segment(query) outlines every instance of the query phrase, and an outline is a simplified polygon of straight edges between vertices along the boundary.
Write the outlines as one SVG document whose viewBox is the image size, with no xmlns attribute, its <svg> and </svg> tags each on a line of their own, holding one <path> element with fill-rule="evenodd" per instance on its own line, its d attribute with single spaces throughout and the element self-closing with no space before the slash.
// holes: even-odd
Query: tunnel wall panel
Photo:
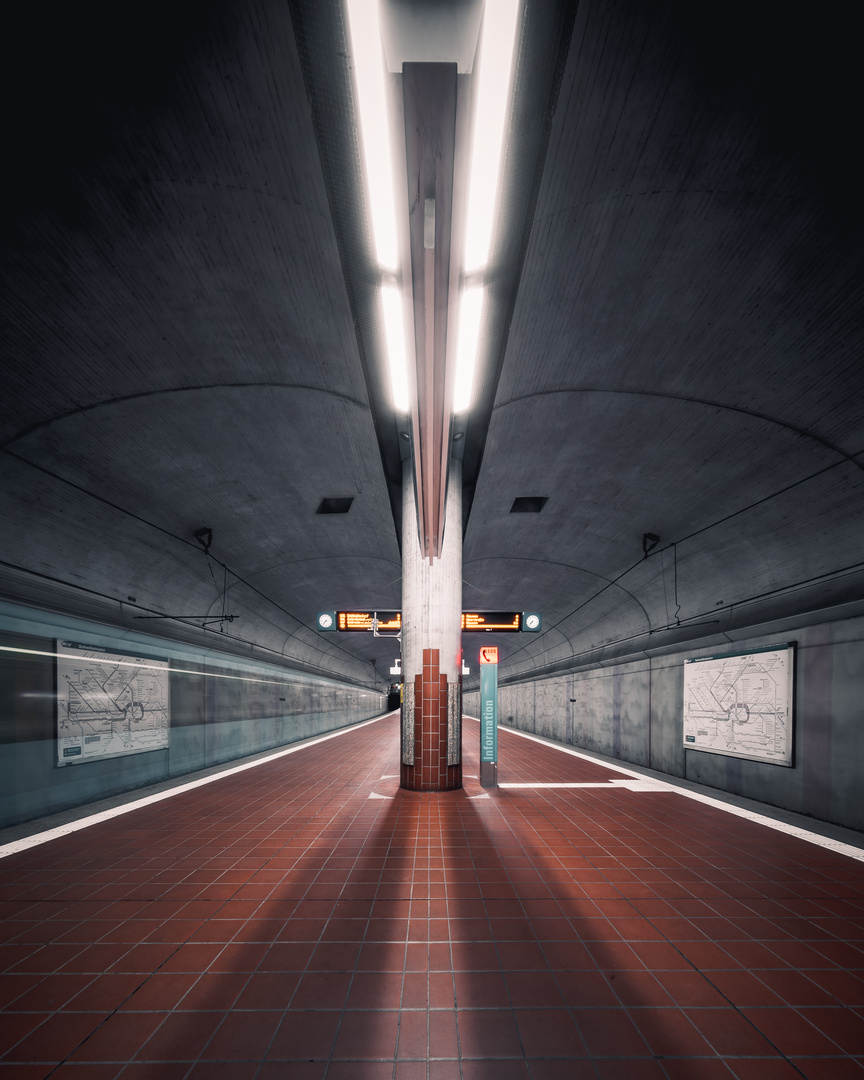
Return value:
<svg viewBox="0 0 864 1080">
<path fill-rule="evenodd" d="M 0 827 L 5 827 L 342 728 L 386 712 L 387 694 L 262 664 L 194 654 L 189 647 L 154 638 L 147 639 L 149 654 L 170 658 L 171 743 L 168 748 L 57 767 L 56 758 L 55 638 L 72 638 L 128 654 L 142 645 L 140 636 L 134 643 L 106 627 L 66 618 L 0 604 Z"/>
<path fill-rule="evenodd" d="M 726 648 L 680 649 L 629 663 L 499 687 L 499 722 L 579 748 L 845 826 L 864 831 L 864 801 L 861 797 L 864 762 L 864 619 L 859 617 L 778 631 L 730 641 Z M 686 657 L 740 652 L 786 641 L 796 642 L 793 764 L 788 767 L 685 749 L 683 745 L 683 676 Z M 479 709 L 478 692 L 464 692 L 464 712 L 477 716 Z"/>
</svg>

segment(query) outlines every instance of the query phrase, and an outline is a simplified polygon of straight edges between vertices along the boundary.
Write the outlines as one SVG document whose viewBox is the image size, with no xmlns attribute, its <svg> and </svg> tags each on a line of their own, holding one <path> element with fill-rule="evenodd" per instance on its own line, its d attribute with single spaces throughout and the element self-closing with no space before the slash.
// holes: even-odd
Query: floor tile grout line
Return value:
<svg viewBox="0 0 864 1080">
<path fill-rule="evenodd" d="M 262 1060 L 259 1064 L 258 1070 L 256 1070 L 256 1075 L 261 1069 L 268 1056 L 280 1027 L 288 1013 L 290 1012 L 291 1005 L 295 997 L 297 992 L 302 984 L 304 976 L 309 972 L 309 965 L 312 961 L 317 947 L 321 942 L 327 926 L 330 920 L 333 916 L 333 912 L 338 902 L 338 898 L 336 898 L 333 903 L 330 914 L 322 927 L 318 937 L 307 961 L 306 965 L 301 973 L 297 983 L 285 1008 L 282 1012 L 282 1018 L 274 1031 L 268 1044 L 268 1048 L 264 1055 Z M 353 816 L 350 821 L 348 821 L 342 831 L 340 838 L 335 839 L 331 842 L 330 851 L 338 849 L 339 842 L 347 834 L 360 812 L 365 807 L 365 803 L 360 803 L 356 809 Z M 327 823 L 321 828 L 320 827 L 317 835 L 320 837 L 329 824 L 336 820 L 339 815 L 339 811 L 334 811 L 333 815 L 329 818 Z M 264 957 L 262 957 L 255 972 L 251 973 L 246 985 L 251 981 L 251 979 L 260 969 L 260 965 L 263 961 Z M 314 880 L 308 883 L 304 893 L 304 897 L 306 896 L 315 883 Z M 342 805 L 342 812 L 350 802 L 350 796 Z M 310 842 L 304 850 L 308 852 L 313 846 Z M 369 920 L 367 918 L 367 925 L 364 931 L 364 937 L 368 930 L 368 924 Z M 217 1031 L 213 1033 L 210 1041 L 215 1038 L 218 1031 L 217 1027 Z M 360 854 L 359 850 L 354 863 L 360 858 Z M 290 915 L 283 927 L 284 932 L 284 926 L 290 922 Z M 334 1042 L 338 1035 L 338 1028 L 337 1032 L 334 1036 Z M 346 993 L 346 1001 L 347 999 L 347 993 L 350 993 L 350 986 L 349 989 Z M 302 903 L 302 898 L 297 904 Z M 274 855 L 270 858 L 275 858 L 275 853 Z M 359 950 L 358 952 L 358 959 L 359 957 Z M 360 850 L 362 852 L 362 846 Z M 320 873 L 320 867 L 318 872 Z M 316 874 L 316 879 L 318 875 Z"/>
<path fill-rule="evenodd" d="M 549 847 L 547 834 L 544 832 L 542 833 L 538 832 L 537 822 L 530 815 L 526 815 L 520 811 L 520 817 L 524 818 L 526 826 L 533 829 L 539 835 L 540 841 L 544 844 L 545 848 Z M 417 860 L 419 851 L 421 850 L 420 847 L 423 841 L 422 836 L 416 829 L 415 832 L 415 863 Z M 431 882 L 429 882 L 429 877 L 430 871 L 427 865 L 426 871 L 424 871 L 428 887 L 426 891 L 430 894 L 433 890 L 431 888 Z M 428 844 L 428 832 L 424 835 L 426 835 L 427 843 L 426 850 L 430 855 L 430 859 L 427 861 L 431 861 L 431 849 Z M 512 885 L 513 880 L 513 876 L 510 870 L 508 868 L 507 877 Z M 628 903 L 632 903 L 632 897 L 626 896 L 619 891 L 619 895 L 623 896 Z M 642 916 L 641 911 L 638 916 L 641 918 L 645 918 L 647 924 L 650 920 L 651 916 Z M 666 937 L 662 932 L 660 932 L 661 936 L 668 942 L 674 945 L 671 939 Z M 553 806 L 548 809 L 543 811 L 546 817 L 555 807 Z M 431 916 L 431 907 L 427 914 L 427 921 Z M 452 936 L 451 938 L 451 969 L 452 967 Z M 442 826 L 439 820 L 439 833 L 441 830 Z M 523 913 L 528 914 L 524 912 L 524 900 L 522 903 Z M 514 831 L 511 826 L 510 831 L 511 835 Z M 770 899 L 766 893 L 765 899 Z M 838 1054 L 833 1056 L 839 1057 L 838 1058 L 842 1056 Z M 253 916 L 250 915 L 247 920 L 252 918 Z M 331 917 L 333 917 L 335 913 L 331 913 Z M 555 830 L 560 833 L 560 829 Z M 744 901 L 741 901 L 742 905 L 744 905 Z M 687 916 L 682 916 L 682 918 L 687 918 Z M 403 975 L 404 973 L 404 963 L 403 965 Z M 417 840 L 418 835 L 421 839 Z M 780 903 L 779 900 L 774 902 Z M 326 828 L 326 824 L 322 827 Z M 444 879 L 446 883 L 446 875 Z M 242 885 L 238 887 L 242 889 Z M 446 895 L 446 887 L 445 889 L 445 897 Z M 367 921 L 367 929 L 368 927 L 368 919 Z M 356 856 L 354 862 L 356 863 Z M 605 877 L 605 874 L 601 875 Z M 608 918 L 610 916 L 604 916 Z M 345 803 L 342 804 L 344 807 Z M 518 828 L 516 831 L 519 832 Z M 475 877 L 476 879 L 476 872 Z M 332 816 L 331 819 L 332 822 Z M 596 859 L 595 862 L 596 865 Z M 380 877 L 379 880 L 380 883 Z"/>
<path fill-rule="evenodd" d="M 356 731 L 369 725 L 391 717 L 392 712 L 336 730 L 312 737 L 273 751 L 265 756 L 179 785 L 62 825 L 9 842 L 0 848 L 0 859 L 19 853 L 61 837 L 145 807 L 254 768 L 321 743 Z"/>
<path fill-rule="evenodd" d="M 509 1014 L 518 1038 L 523 1060 L 527 1061 L 522 1035 L 519 1029 L 510 988 L 507 983 L 505 966 L 502 960 L 499 944 L 494 935 L 488 905 L 481 886 L 479 877 L 476 873 L 477 869 L 475 860 L 475 872 L 489 927 L 490 937 L 494 947 L 495 953 L 509 1005 Z M 494 808 L 498 815 L 503 818 L 500 808 L 496 806 Z M 493 845 L 497 853 L 497 857 L 500 862 L 500 852 L 498 852 L 497 845 Z M 507 880 L 513 888 L 508 873 Z M 482 816 L 478 814 L 478 818 L 482 820 Z"/>
<path fill-rule="evenodd" d="M 682 958 L 688 964 L 699 974 L 703 976 L 706 980 L 729 1004 L 748 1024 L 756 1030 L 761 1037 L 765 1038 L 767 1042 L 771 1045 L 773 1049 L 793 1067 L 799 1075 L 804 1076 L 803 1072 L 784 1054 L 768 1036 L 757 1027 L 754 1022 L 742 1012 L 713 982 L 709 977 L 682 953 L 675 943 L 670 939 L 657 927 L 651 921 L 649 917 L 640 915 L 640 917 L 644 918 L 649 925 L 659 934 L 667 944 L 671 945 Z M 608 885 L 620 893 L 621 898 L 629 903 L 629 898 L 622 894 L 613 881 L 606 878 Z M 629 1013 L 629 1009 L 624 1004 L 619 995 L 616 992 L 616 996 L 624 1009 Z M 601 868 L 595 866 L 595 868 L 604 878 L 606 877 Z M 518 813 L 524 818 L 524 816 L 518 808 L 513 807 L 516 811 Z M 585 856 L 583 852 L 583 856 L 591 863 L 591 856 Z M 710 1042 L 704 1034 L 700 1032 L 703 1038 L 706 1038 L 706 1042 Z M 544 817 L 549 817 L 546 813 L 541 811 Z M 554 828 L 554 827 L 550 821 L 550 826 Z M 529 796 L 529 802 L 531 801 Z M 718 1052 L 718 1057 L 720 1056 Z"/>
<path fill-rule="evenodd" d="M 293 1001 L 299 989 L 302 984 L 304 976 L 309 970 L 309 966 L 315 953 L 315 950 L 322 940 L 328 924 L 332 915 L 332 910 L 335 910 L 336 905 L 338 902 L 338 898 L 333 905 L 333 909 L 331 909 L 331 913 L 321 929 L 319 936 L 316 940 L 315 946 L 312 951 L 306 965 L 301 974 L 288 1002 L 285 1009 L 282 1014 L 282 1018 L 275 1028 L 268 1045 L 267 1049 L 264 1054 L 256 1072 L 256 1076 L 259 1074 L 265 1063 L 268 1057 L 271 1050 L 277 1034 L 285 1018 L 288 1014 L 290 1010 Z M 343 831 L 342 836 L 344 837 L 350 827 L 350 822 Z M 356 820 L 357 815 L 359 812 L 359 807 L 352 820 Z M 313 883 L 310 882 L 306 892 L 307 894 Z M 364 932 L 364 938 L 367 931 L 368 933 L 368 919 L 367 922 L 367 928 Z M 285 923 L 290 922 L 290 917 Z M 334 847 L 338 845 L 338 841 L 334 846 Z M 350 986 L 348 992 L 346 993 L 350 993 Z M 334 1035 L 334 1039 L 338 1036 Z M 260 961 L 259 963 L 259 970 L 260 968 Z M 357 857 L 359 859 L 359 853 Z M 305 850 L 309 850 L 308 848 Z M 362 943 L 361 948 L 362 950 Z M 320 831 L 319 834 L 320 837 Z M 356 864 L 356 858 L 355 861 Z M 263 963 L 263 957 L 262 960 Z M 215 1032 L 214 1035 L 215 1038 Z"/>
<path fill-rule="evenodd" d="M 59 1068 L 68 1061 L 69 1057 L 73 1054 L 97 1031 L 102 1027 L 115 1015 L 119 1012 L 122 1007 L 142 986 L 146 984 L 152 976 L 158 973 L 164 965 L 168 963 L 171 958 L 176 955 L 186 942 L 180 942 L 174 950 L 169 954 L 155 970 L 148 975 L 146 977 L 123 1001 L 118 1004 L 112 1012 L 110 1012 L 108 1016 L 95 1028 L 78 1044 L 67 1053 L 66 1057 L 55 1066 L 48 1075 L 52 1075 Z M 175 1010 L 173 1007 L 172 1009 L 167 1011 L 166 1016 L 157 1028 L 153 1031 L 145 1042 L 157 1034 L 157 1033 L 162 1026 L 170 1015 L 172 1015 Z M 224 943 L 222 949 L 220 949 L 216 956 L 214 956 L 210 963 L 212 964 L 225 950 L 227 947 L 228 943 Z M 188 994 L 200 980 L 201 976 L 203 976 L 206 972 L 199 973 L 199 977 L 193 985 L 185 994 Z M 233 899 L 233 897 L 227 897 L 223 902 L 222 907 Z M 235 891 L 235 897 L 238 892 L 242 891 L 243 886 L 241 883 Z M 290 1008 L 290 1001 L 283 1013 L 283 1019 L 285 1014 Z M 134 944 L 122 955 L 125 955 L 133 949 L 135 946 Z M 208 1040 L 208 1046 L 213 1037 L 215 1037 L 216 1032 L 214 1030 L 213 1036 L 211 1036 L 211 1040 Z M 246 982 L 248 983 L 254 973 L 250 973 L 249 978 Z M 274 757 L 278 757 L 285 756 L 283 753 L 278 755 L 274 755 Z M 290 916 L 284 925 L 283 923 L 283 930 L 288 921 L 290 921 Z M 237 771 L 244 771 L 239 769 L 237 770 L 233 770 L 231 774 Z M 191 1067 L 190 1065 L 190 1070 L 195 1065 L 194 1061 Z M 267 760 L 273 760 L 272 756 L 271 758 Z M 215 916 L 215 912 L 213 917 L 211 915 L 211 919 Z M 223 772 L 222 776 L 226 775 Z M 312 954 L 314 956 L 314 949 Z M 296 987 L 294 992 L 296 994 Z M 320 742 L 325 740 L 321 739 Z M 310 956 L 310 962 L 311 960 L 311 954 Z M 123 959 L 121 957 L 117 959 Z M 307 963 L 307 969 L 308 967 L 308 961 Z M 272 858 L 276 856 L 271 856 Z M 308 892 L 308 887 L 306 891 Z M 239 992 L 242 993 L 242 990 Z M 258 906 L 260 907 L 260 903 Z M 186 996 L 184 993 L 184 997 Z M 322 933 L 323 935 L 323 928 Z M 293 993 L 292 998 L 293 1000 Z M 200 1060 L 200 1053 L 199 1058 Z M 260 967 L 260 961 L 259 964 Z M 302 975 L 301 978 L 302 981 Z M 299 987 L 299 981 L 298 984 Z M 239 999 L 239 993 L 238 996 Z"/>
<path fill-rule="evenodd" d="M 711 878 L 707 878 L 703 875 L 699 875 L 705 882 L 713 880 Z M 548 805 L 550 804 L 550 800 L 549 800 L 544 797 L 543 800 L 544 804 Z M 774 876 L 775 878 L 775 873 Z"/>
<path fill-rule="evenodd" d="M 77 1051 L 90 1037 L 106 1023 L 107 1023 L 109 1019 L 118 1013 L 124 1004 L 140 989 L 154 975 L 158 973 L 164 965 L 168 963 L 168 961 L 184 946 L 185 942 L 177 943 L 177 947 L 170 953 L 168 957 L 167 956 L 158 967 L 152 972 L 130 993 L 126 999 L 116 1006 L 114 1010 L 91 1032 L 83 1039 L 81 1041 L 78 1045 L 71 1050 L 69 1052 L 64 1059 L 55 1066 L 48 1075 L 50 1076 L 52 1074 L 59 1068 L 68 1061 L 69 1057 Z M 189 988 L 188 994 L 200 980 L 201 976 L 203 976 L 206 972 L 199 973 L 199 977 L 193 985 L 193 986 Z M 162 1025 L 161 1023 L 151 1034 L 148 1039 L 154 1036 Z M 227 942 L 226 944 L 213 959 L 213 960 L 217 959 L 219 955 L 223 952 L 225 947 L 227 947 Z M 167 1012 L 165 1019 L 173 1013 L 174 1009 L 173 1008 Z M 231 898 L 230 897 L 225 900 L 221 906 L 229 902 Z M 127 952 L 128 953 L 134 946 L 133 944 Z M 194 1067 L 194 1063 L 190 1068 L 190 1072 L 192 1067 Z M 239 889 L 235 891 L 240 891 Z M 213 918 L 213 916 L 210 917 Z M 122 958 L 117 959 L 123 959 Z M 251 979 L 251 973 L 250 976 Z"/>
<path fill-rule="evenodd" d="M 448 939 L 450 943 L 450 999 L 453 1005 L 454 1023 L 457 1057 L 459 1064 L 459 1076 L 463 1078 L 461 1028 L 459 1016 L 452 943 L 453 937 L 451 921 L 451 910 L 448 880 L 448 876 L 446 872 L 446 862 L 442 843 L 442 872 L 445 909 L 447 913 Z M 461 815 L 459 815 L 460 829 L 463 838 L 465 833 Z M 431 1063 L 427 1061 L 427 1077 L 431 1076 Z M 431 1025 L 428 1046 L 431 1051 Z"/>
<path fill-rule="evenodd" d="M 748 1017 L 742 1011 L 742 1009 L 735 1005 L 719 987 L 678 948 L 677 944 L 663 934 L 663 931 L 654 924 L 648 916 L 641 916 L 657 933 L 661 935 L 664 941 L 671 946 L 686 963 L 689 964 L 694 971 L 702 976 L 712 987 L 718 993 L 726 1000 L 731 1008 L 740 1016 L 760 1035 L 769 1043 L 779 1056 L 788 1062 L 795 1070 L 798 1074 L 806 1079 L 805 1075 L 776 1045 L 772 1039 L 765 1033 Z M 614 882 L 606 878 L 608 886 L 616 890 L 624 901 L 629 899 L 618 890 Z M 629 1010 L 621 1000 L 616 991 L 616 996 L 624 1009 L 629 1015 Z M 705 1034 L 700 1031 L 699 1032 L 709 1045 L 711 1045 L 710 1041 Z M 604 870 L 595 866 L 595 869 L 602 874 Z M 584 856 L 590 864 L 591 856 Z M 721 1056 L 718 1051 L 714 1050 L 718 1057 Z"/>
<path fill-rule="evenodd" d="M 832 839 L 791 824 L 724 801 L 686 788 L 675 783 L 676 778 L 670 776 L 670 780 L 656 780 L 658 784 L 668 785 L 670 792 L 705 804 L 733 815 L 765 826 L 772 829 L 857 860 L 864 861 L 864 849 Z M 646 780 L 644 775 L 620 765 L 607 764 L 580 752 L 575 749 L 515 728 L 502 727 L 501 730 L 520 737 L 531 740 L 555 750 L 578 757 L 604 768 L 619 772 L 638 780 Z"/>
<path fill-rule="evenodd" d="M 327 1063 L 325 1067 L 324 1077 L 326 1078 L 327 1074 L 330 1070 L 333 1059 L 333 1054 L 342 1026 L 347 1005 L 362 953 L 363 945 L 363 941 L 361 941 L 354 967 L 342 1008 L 339 1021 L 335 1030 Z M 370 908 L 370 913 L 364 933 L 364 941 L 369 930 L 369 924 L 371 920 L 371 912 L 374 908 L 375 898 L 373 898 L 373 904 Z M 383 813 L 383 809 L 376 811 L 376 820 Z M 376 888 L 376 898 L 380 885 L 380 873 L 379 875 L 379 884 Z M 360 858 L 359 852 L 356 859 Z M 394 1050 L 394 1060 L 395 1058 L 395 1048 Z M 390 846 L 388 842 L 388 851 Z"/>
</svg>

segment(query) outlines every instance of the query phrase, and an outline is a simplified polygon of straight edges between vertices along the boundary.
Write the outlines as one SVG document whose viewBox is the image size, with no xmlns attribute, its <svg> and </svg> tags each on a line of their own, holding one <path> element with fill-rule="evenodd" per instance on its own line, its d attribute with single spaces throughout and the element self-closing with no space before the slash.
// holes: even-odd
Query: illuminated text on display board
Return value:
<svg viewBox="0 0 864 1080">
<path fill-rule="evenodd" d="M 505 632 L 520 632 L 522 628 L 522 612 L 511 612 L 492 611 L 488 612 L 462 612 L 462 631 L 480 631 L 501 633 Z"/>
<path fill-rule="evenodd" d="M 397 611 L 371 611 L 357 612 L 341 611 L 337 612 L 337 623 L 339 631 L 354 632 L 371 632 L 373 628 L 373 618 L 378 618 L 378 631 L 399 631 L 401 627 L 401 613 Z"/>
</svg>

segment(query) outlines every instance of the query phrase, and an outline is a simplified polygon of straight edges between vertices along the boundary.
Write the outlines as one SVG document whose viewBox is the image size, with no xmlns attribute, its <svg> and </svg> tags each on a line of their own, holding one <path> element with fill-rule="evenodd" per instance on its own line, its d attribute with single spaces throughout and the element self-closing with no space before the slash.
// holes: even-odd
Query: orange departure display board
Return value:
<svg viewBox="0 0 864 1080">
<path fill-rule="evenodd" d="M 373 632 L 373 618 L 378 618 L 378 632 L 401 631 L 401 612 L 389 610 L 391 611 L 369 611 L 357 612 L 341 611 L 337 612 L 337 625 L 339 631 L 352 632 Z"/>
<path fill-rule="evenodd" d="M 392 610 L 380 611 L 382 610 L 319 612 L 317 618 L 317 629 L 322 630 L 336 630 L 344 632 L 373 632 L 373 619 L 378 618 L 378 631 L 396 633 L 402 629 L 401 612 Z M 517 633 L 523 631 L 538 631 L 541 624 L 538 614 L 507 611 L 487 611 L 483 612 L 463 612 L 461 616 L 461 630 L 467 632 Z"/>
<path fill-rule="evenodd" d="M 518 632 L 522 631 L 522 612 L 513 612 L 491 611 L 487 612 L 462 612 L 462 631 L 468 631 L 493 632 L 497 633 Z"/>
</svg>

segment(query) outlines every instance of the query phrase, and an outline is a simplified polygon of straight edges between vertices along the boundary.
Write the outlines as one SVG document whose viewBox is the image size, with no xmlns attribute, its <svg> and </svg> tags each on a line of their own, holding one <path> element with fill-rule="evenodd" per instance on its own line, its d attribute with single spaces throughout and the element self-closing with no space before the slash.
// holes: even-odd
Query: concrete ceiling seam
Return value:
<svg viewBox="0 0 864 1080">
<path fill-rule="evenodd" d="M 705 526 L 675 540 L 647 554 L 627 568 L 619 575 L 611 579 L 595 574 L 609 583 L 590 596 L 556 623 L 545 627 L 541 635 L 517 649 L 516 653 L 528 649 L 533 650 L 540 646 L 541 639 L 553 629 L 557 628 L 599 597 L 612 585 L 618 585 L 620 579 L 643 565 L 649 559 L 659 555 L 662 559 L 665 552 L 689 540 L 737 517 L 813 479 L 829 472 L 846 463 L 845 454 L 844 459 L 815 472 L 780 489 Z M 816 580 L 829 581 L 862 564 L 851 565 L 806 579 L 790 583 L 780 588 L 742 598 L 734 603 L 689 616 L 674 625 L 684 625 L 726 609 L 738 608 L 768 596 L 776 595 L 795 589 Z M 669 627 L 657 627 L 647 632 L 654 633 Z M 632 634 L 615 640 L 631 640 Z M 483 562 L 482 558 L 470 562 Z"/>
<path fill-rule="evenodd" d="M 723 606 L 710 609 L 691 615 L 675 623 L 630 635 L 619 641 L 630 640 L 649 634 L 675 627 L 688 625 L 699 620 L 704 620 L 708 615 L 727 612 L 727 620 L 731 620 L 732 611 L 766 598 L 800 590 L 813 583 L 833 580 L 853 575 L 864 568 L 864 560 L 806 579 L 795 582 L 742 599 Z M 677 541 L 645 556 L 623 571 L 618 578 L 613 579 L 552 625 L 545 626 L 539 635 L 512 651 L 508 657 L 508 662 L 517 654 L 527 649 L 535 650 L 547 634 L 560 629 L 561 625 L 586 607 L 613 586 L 618 585 L 619 580 L 642 565 L 649 559 L 662 555 L 666 551 L 684 541 Z"/>
<path fill-rule="evenodd" d="M 817 433 L 806 429 L 771 415 L 715 400 L 703 399 L 661 391 L 592 387 L 565 387 L 537 391 L 527 394 L 517 396 L 496 404 L 493 411 L 498 411 L 522 402 L 539 398 L 570 394 L 604 394 L 662 399 L 716 408 L 733 412 L 767 422 L 789 430 L 798 435 L 818 443 L 864 471 L 864 462 L 856 460 L 864 454 L 864 449 L 849 453 Z"/>
<path fill-rule="evenodd" d="M 527 153 L 524 145 L 517 146 L 513 137 L 515 129 L 526 124 L 528 116 L 516 110 L 521 98 L 524 110 L 524 95 L 516 92 L 527 78 L 529 39 L 535 32 L 532 20 L 538 23 L 542 21 L 538 14 L 540 5 L 525 4 L 520 41 L 516 56 L 513 98 L 502 175 L 514 174 L 513 189 L 505 203 L 503 184 L 498 213 L 499 221 L 513 215 L 518 222 L 520 211 L 516 210 L 517 197 L 521 195 L 521 228 L 515 229 L 505 257 L 511 274 L 508 292 L 504 274 L 499 269 L 500 285 L 505 287 L 506 297 L 498 312 L 497 342 L 488 355 L 485 393 L 474 392 L 477 397 L 463 452 L 463 533 L 467 530 L 478 480 L 482 467 L 489 427 L 509 341 L 510 331 L 532 234 L 558 101 L 567 66 L 579 0 L 564 0 L 551 18 L 552 4 L 547 4 L 546 19 L 559 21 L 553 38 L 557 45 L 549 70 L 550 79 L 545 91 L 544 109 L 540 110 L 536 101 L 529 125 L 537 130 L 535 148 Z M 490 318 L 487 314 L 482 334 L 490 338 Z M 497 261 L 500 267 L 505 261 L 503 252 L 498 252 Z M 526 171 L 533 159 L 534 164 L 529 176 Z M 544 118 L 542 124 L 536 124 L 538 114 Z M 480 383 L 480 371 L 474 379 Z M 496 276 L 489 274 L 490 283 Z"/>
<path fill-rule="evenodd" d="M 324 555 L 276 563 L 244 575 L 245 580 L 248 581 L 262 574 L 288 567 L 323 561 L 341 563 L 355 560 L 373 562 L 380 562 L 392 566 L 401 567 L 401 564 L 394 560 L 370 554 L 349 554 Z M 393 581 L 401 581 L 401 571 L 399 577 Z"/>
<path fill-rule="evenodd" d="M 97 409 L 107 408 L 143 399 L 151 399 L 156 397 L 216 390 L 277 389 L 318 393 L 331 397 L 366 411 L 371 412 L 368 403 L 325 387 L 297 383 L 293 383 L 254 381 L 256 382 L 227 382 L 186 386 L 166 387 L 92 402 L 42 420 L 32 424 L 13 435 L 1 445 L 0 449 L 5 449 L 14 443 L 42 429 L 71 418 L 82 415 Z"/>
<path fill-rule="evenodd" d="M 781 595 L 803 591 L 808 586 L 828 580 L 836 580 L 861 574 L 864 565 L 863 561 L 833 572 L 764 592 L 719 608 L 709 609 L 692 615 L 678 623 L 620 637 L 582 651 L 562 660 L 543 666 L 537 664 L 538 656 L 528 656 L 527 661 L 535 665 L 536 672 L 553 673 L 564 673 L 575 669 L 583 657 L 588 667 L 602 662 L 596 658 L 599 653 L 622 644 L 628 644 L 657 633 L 679 630 L 689 635 L 693 628 L 706 627 L 702 637 L 724 636 L 732 644 L 735 640 L 727 636 L 731 629 L 746 629 L 754 625 L 752 620 L 746 618 L 733 627 L 733 617 L 749 604 Z M 508 667 L 518 653 L 539 643 L 539 638 L 556 631 L 563 634 L 558 623 L 542 631 L 536 641 L 515 650 L 507 658 Z M 597 593 L 560 621 L 565 621 L 597 597 Z M 501 682 L 514 682 L 527 677 L 523 674 L 505 676 Z M 721 619 L 708 621 L 708 615 L 725 615 L 725 626 L 721 626 Z M 852 618 L 860 614 L 859 603 L 848 617 Z M 607 661 L 618 663 L 622 661 L 616 656 Z M 658 644 L 657 651 L 662 651 L 663 646 Z M 688 637 L 683 639 L 684 643 L 692 639 Z M 651 655 L 645 650 L 644 656 Z M 709 625 L 715 628 L 708 630 Z"/>
<path fill-rule="evenodd" d="M 166 536 L 200 552 L 201 548 L 197 540 L 190 540 L 176 534 L 82 487 L 43 467 L 31 462 L 12 451 L 4 449 L 2 452 L 74 488 L 80 492 L 161 533 Z M 208 558 L 213 558 L 215 562 L 261 598 L 294 621 L 297 625 L 297 631 L 302 630 L 312 631 L 303 621 L 262 592 L 228 567 L 216 557 L 208 555 Z M 15 569 L 29 572 L 27 567 L 15 566 Z M 352 655 L 345 650 L 339 650 L 347 655 Z M 196 625 L 185 621 L 184 625 Z M 211 629 L 206 627 L 198 627 L 205 630 Z M 153 614 L 162 615 L 161 611 Z M 338 648 L 335 644 L 331 647 Z M 67 582 L 63 584 L 73 584 Z"/>
<path fill-rule="evenodd" d="M 502 679 L 668 652 L 678 664 L 686 636 L 707 650 L 752 636 L 864 613 L 864 397 L 861 202 L 856 186 L 857 12 L 846 3 L 794 19 L 779 0 L 723 9 L 658 0 L 522 0 L 516 62 L 478 408 L 454 432 L 464 453 L 466 595 L 492 611 L 530 595 L 549 633 L 507 660 L 523 639 L 502 636 Z M 16 603 L 105 625 L 116 635 L 146 626 L 190 645 L 380 684 L 368 661 L 385 655 L 370 635 L 316 635 L 316 609 L 401 605 L 398 575 L 403 437 L 387 398 L 386 357 L 367 222 L 343 0 L 194 0 L 124 36 L 123 50 L 104 48 L 94 12 L 72 7 L 58 22 L 23 3 L 7 71 L 15 91 L 7 141 L 13 195 L 3 209 L 0 446 L 0 590 Z M 219 600 L 192 532 L 212 526 L 228 580 L 236 639 L 182 623 L 135 622 L 136 614 L 219 611 Z M 682 624 L 665 604 L 661 565 L 677 543 Z M 548 495 L 542 515 L 507 517 L 513 496 Z M 355 496 L 348 517 L 314 517 L 316 500 Z M 643 533 L 659 534 L 661 561 L 641 562 Z"/>
<path fill-rule="evenodd" d="M 293 670 L 300 670 L 310 674 L 323 675 L 355 685 L 370 687 L 375 684 L 362 683 L 346 678 L 345 673 L 334 673 L 332 668 L 313 665 L 301 657 L 286 657 L 284 654 L 261 643 L 243 638 L 238 635 L 222 632 L 211 627 L 169 618 L 167 622 L 179 622 L 182 626 L 216 636 L 207 648 L 216 648 L 230 656 L 237 655 L 237 646 L 247 646 L 254 651 L 263 652 L 291 662 Z M 126 614 L 126 609 L 154 614 L 161 614 L 141 605 L 120 600 L 114 596 L 28 568 L 0 560 L 0 566 L 62 586 L 66 588 L 100 598 L 118 606 L 122 625 L 130 631 L 141 633 L 140 627 L 133 626 Z M 322 654 L 331 650 L 322 650 Z M 289 634 L 286 642 L 293 635 Z"/>
<path fill-rule="evenodd" d="M 675 544 L 681 544 L 716 527 L 771 501 L 779 496 L 830 472 L 845 464 L 845 460 L 822 468 L 771 493 L 709 524 L 679 538 L 663 547 L 649 553 L 648 557 L 662 553 Z"/>
<path fill-rule="evenodd" d="M 525 562 L 534 564 L 561 567 L 579 572 L 599 579 L 606 582 L 610 585 L 614 585 L 627 595 L 641 609 L 650 630 L 651 620 L 646 609 L 635 595 L 624 587 L 616 580 L 612 580 L 596 572 L 583 567 L 561 561 L 526 558 L 521 556 L 516 557 L 510 556 L 494 556 L 490 555 L 464 562 L 462 567 L 481 562 L 500 561 L 510 563 Z"/>
</svg>

